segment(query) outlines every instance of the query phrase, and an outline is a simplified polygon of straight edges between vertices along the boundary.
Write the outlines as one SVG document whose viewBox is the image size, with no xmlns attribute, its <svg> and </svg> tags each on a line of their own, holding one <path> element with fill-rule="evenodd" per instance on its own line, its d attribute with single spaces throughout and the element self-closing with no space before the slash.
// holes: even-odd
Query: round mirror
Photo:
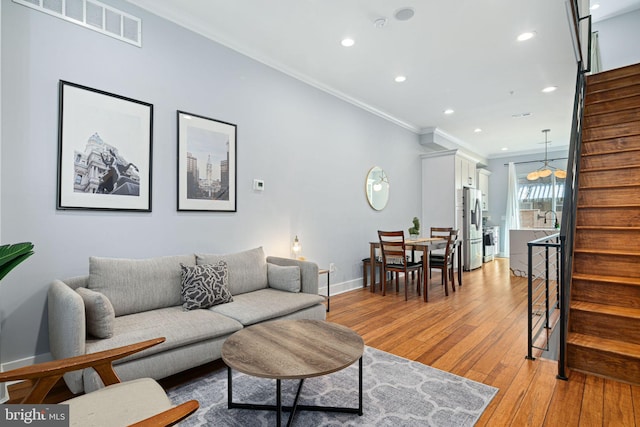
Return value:
<svg viewBox="0 0 640 427">
<path fill-rule="evenodd" d="M 365 188 L 367 199 L 371 207 L 376 210 L 381 210 L 385 208 L 388 202 L 389 196 L 389 183 L 388 178 L 383 169 L 377 166 L 373 166 L 369 171 L 366 178 L 366 184 Z"/>
</svg>

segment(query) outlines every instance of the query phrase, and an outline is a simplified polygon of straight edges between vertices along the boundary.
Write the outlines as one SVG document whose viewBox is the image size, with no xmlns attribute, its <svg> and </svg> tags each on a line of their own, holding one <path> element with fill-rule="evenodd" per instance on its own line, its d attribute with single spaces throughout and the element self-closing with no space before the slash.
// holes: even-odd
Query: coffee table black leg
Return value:
<svg viewBox="0 0 640 427">
<path fill-rule="evenodd" d="M 363 359 L 364 358 L 360 357 L 359 362 L 359 410 L 358 415 L 361 416 L 363 415 L 363 363 Z"/>
<path fill-rule="evenodd" d="M 249 404 L 233 402 L 232 394 L 232 372 L 230 367 L 227 367 L 228 373 L 228 408 L 248 409 L 259 410 L 276 410 L 277 426 L 281 427 L 283 409 L 284 410 L 291 413 L 287 423 L 287 427 L 291 426 L 297 410 L 338 412 L 347 413 L 356 413 L 361 417 L 363 414 L 363 359 L 361 356 L 359 360 L 358 379 L 358 408 L 336 407 L 309 405 L 298 405 L 298 402 L 302 387 L 304 383 L 304 379 L 300 380 L 297 392 L 292 406 L 283 406 L 281 395 L 281 380 L 276 378 L 276 405 Z"/>
<path fill-rule="evenodd" d="M 281 381 L 282 380 L 278 379 L 276 380 L 277 388 L 276 406 L 277 422 L 277 427 L 281 426 L 282 411 L 281 390 Z"/>
</svg>

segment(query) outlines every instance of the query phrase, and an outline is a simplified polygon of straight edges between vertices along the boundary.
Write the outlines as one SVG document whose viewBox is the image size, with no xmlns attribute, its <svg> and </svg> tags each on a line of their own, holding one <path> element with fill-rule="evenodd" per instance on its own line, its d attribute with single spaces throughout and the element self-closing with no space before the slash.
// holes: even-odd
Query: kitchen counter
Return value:
<svg viewBox="0 0 640 427">
<path fill-rule="evenodd" d="M 510 247 L 509 261 L 511 273 L 516 276 L 528 277 L 528 242 L 547 236 L 554 234 L 559 233 L 559 230 L 554 228 L 524 228 L 520 229 L 510 230 L 509 235 L 509 249 Z M 540 272 L 534 270 L 536 277 Z M 535 261 L 534 264 L 537 264 L 541 261 Z"/>
</svg>

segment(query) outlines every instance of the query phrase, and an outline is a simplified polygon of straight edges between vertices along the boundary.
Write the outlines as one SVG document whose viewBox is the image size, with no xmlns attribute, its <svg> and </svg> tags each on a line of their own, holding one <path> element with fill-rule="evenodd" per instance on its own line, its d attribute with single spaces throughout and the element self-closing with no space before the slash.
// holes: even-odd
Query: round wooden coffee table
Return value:
<svg viewBox="0 0 640 427">
<path fill-rule="evenodd" d="M 291 425 L 296 410 L 318 410 L 362 414 L 362 357 L 364 349 L 363 339 L 353 330 L 337 324 L 314 320 L 280 320 L 253 325 L 235 333 L 226 340 L 222 348 L 222 358 L 228 368 L 228 408 L 235 408 L 265 410 L 275 410 L 277 414 L 277 425 L 281 426 L 282 410 L 291 412 L 287 425 Z M 352 365 L 355 361 L 359 361 L 359 408 L 298 405 L 298 400 L 304 379 L 333 373 Z M 247 375 L 265 378 L 276 379 L 276 405 L 262 405 L 232 402 L 232 368 Z M 282 379 L 299 379 L 300 383 L 293 404 L 289 406 L 283 406 L 281 400 L 281 383 Z"/>
</svg>

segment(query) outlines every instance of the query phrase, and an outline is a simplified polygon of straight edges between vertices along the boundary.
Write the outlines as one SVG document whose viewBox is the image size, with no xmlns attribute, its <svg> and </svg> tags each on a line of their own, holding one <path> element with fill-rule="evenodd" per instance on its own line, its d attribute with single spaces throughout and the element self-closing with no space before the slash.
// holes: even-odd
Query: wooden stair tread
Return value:
<svg viewBox="0 0 640 427">
<path fill-rule="evenodd" d="M 596 350 L 600 350 L 636 358 L 640 358 L 640 344 L 636 344 L 614 340 L 588 335 L 576 333 L 568 333 L 567 344 L 581 347 L 585 347 Z"/>
<path fill-rule="evenodd" d="M 610 231 L 640 231 L 640 226 L 629 226 L 631 227 L 623 226 L 617 226 L 595 225 L 577 225 L 576 228 L 578 229 L 587 230 Z"/>
<path fill-rule="evenodd" d="M 584 157 L 596 156 L 614 154 L 624 153 L 628 153 L 638 151 L 640 151 L 640 146 L 631 148 L 623 149 L 619 149 L 606 151 L 602 151 L 590 153 L 581 153 L 581 156 Z M 583 144 L 587 144 L 594 143 L 594 142 L 595 141 L 590 141 L 588 142 L 583 142 Z M 601 140 L 599 142 L 603 141 L 605 140 Z M 598 143 L 596 142 L 595 142 L 596 145 Z"/>
<path fill-rule="evenodd" d="M 603 304 L 581 301 L 572 301 L 570 309 L 575 310 L 586 311 L 596 313 L 610 315 L 623 317 L 631 319 L 640 319 L 640 309 L 630 307 L 626 307 Z"/>
<path fill-rule="evenodd" d="M 640 73 L 640 64 L 634 64 L 606 71 L 600 73 L 592 74 L 587 76 L 587 83 L 590 84 L 602 83 L 606 81 L 611 81 L 624 78 L 632 75 Z"/>
<path fill-rule="evenodd" d="M 599 185 L 580 185 L 579 188 L 580 190 L 601 189 L 623 188 L 636 187 L 640 187 L 640 184 L 632 184 L 634 183 L 626 184 L 621 184 L 611 183 L 613 184 Z"/>
<path fill-rule="evenodd" d="M 633 257 L 640 256 L 640 251 L 627 251 L 629 250 L 623 251 L 619 250 L 601 249 L 600 248 L 596 249 L 580 249 L 576 248 L 573 252 L 578 253 L 592 254 L 601 255 L 609 255 L 624 256 L 628 256 Z"/>
<path fill-rule="evenodd" d="M 612 283 L 635 286 L 640 286 L 640 277 L 609 276 L 605 275 L 600 275 L 577 273 L 573 273 L 572 279 L 577 280 L 584 280 L 597 282 Z"/>
<path fill-rule="evenodd" d="M 614 170 L 620 170 L 629 169 L 640 168 L 640 164 L 635 164 L 633 165 L 612 166 L 604 167 L 581 168 L 580 173 L 599 172 Z M 590 156 L 596 156 L 602 154 L 593 154 Z"/>
<path fill-rule="evenodd" d="M 610 205 L 601 205 L 603 204 L 595 205 L 590 205 L 584 204 L 578 205 L 578 209 L 612 209 L 619 208 L 623 209 L 628 208 L 640 208 L 640 203 L 624 203 L 626 204 Z"/>
</svg>

